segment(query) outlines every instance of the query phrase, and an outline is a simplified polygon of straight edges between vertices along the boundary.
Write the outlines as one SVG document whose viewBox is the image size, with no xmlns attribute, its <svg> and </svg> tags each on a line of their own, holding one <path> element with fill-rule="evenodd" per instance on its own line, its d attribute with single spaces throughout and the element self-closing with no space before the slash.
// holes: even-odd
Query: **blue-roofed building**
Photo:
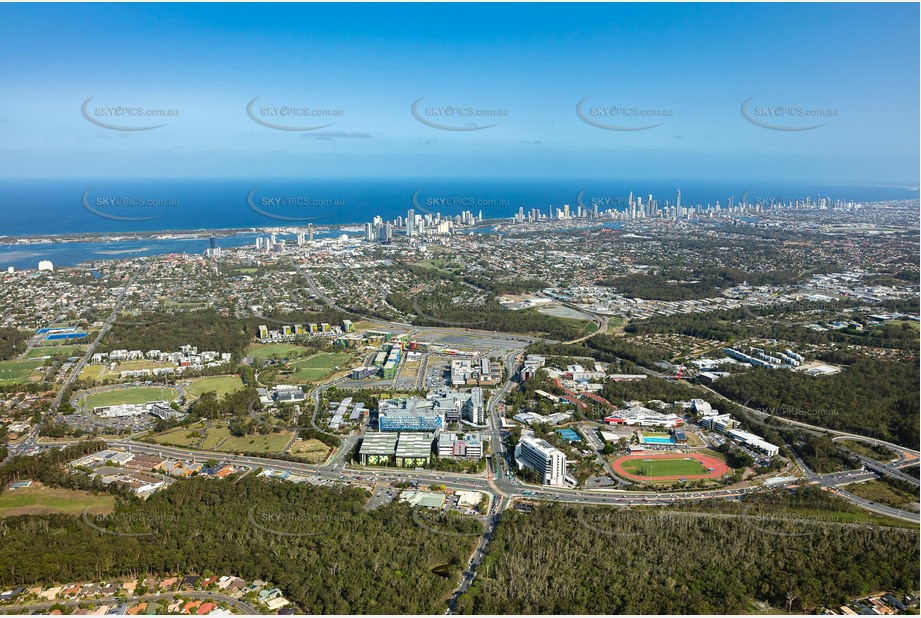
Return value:
<svg viewBox="0 0 921 618">
<path fill-rule="evenodd" d="M 85 338 L 88 333 L 84 332 L 69 332 L 65 333 L 56 333 L 47 335 L 45 339 L 47 341 L 53 340 L 76 339 Z"/>
<path fill-rule="evenodd" d="M 63 333 L 72 332 L 76 331 L 76 327 L 70 326 L 63 326 L 59 327 L 47 327 L 41 328 L 36 331 L 36 334 Z"/>
<path fill-rule="evenodd" d="M 436 432 L 444 426 L 444 416 L 435 409 L 435 404 L 432 400 L 413 398 L 408 399 L 386 400 L 381 402 L 379 409 L 379 431 L 411 431 Z"/>
</svg>

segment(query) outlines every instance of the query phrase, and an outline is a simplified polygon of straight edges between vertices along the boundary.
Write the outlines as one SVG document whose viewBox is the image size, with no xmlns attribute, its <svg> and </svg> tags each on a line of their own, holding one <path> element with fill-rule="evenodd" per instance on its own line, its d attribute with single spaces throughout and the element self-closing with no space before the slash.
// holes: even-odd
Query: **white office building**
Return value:
<svg viewBox="0 0 921 618">
<path fill-rule="evenodd" d="M 473 424 L 482 426 L 486 424 L 485 411 L 483 403 L 483 390 L 479 387 L 475 387 L 471 389 L 469 400 L 463 403 L 462 412 L 463 418 Z"/>
<path fill-rule="evenodd" d="M 542 476 L 544 485 L 562 486 L 575 480 L 567 476 L 567 463 L 565 454 L 552 446 L 545 440 L 531 436 L 523 436 L 515 447 L 515 457 L 519 470 L 528 467 L 538 472 Z"/>
<path fill-rule="evenodd" d="M 767 442 L 760 437 L 754 434 L 737 429 L 730 429 L 725 433 L 737 442 L 751 449 L 762 453 L 770 457 L 778 455 L 779 451 L 779 447 Z"/>
</svg>

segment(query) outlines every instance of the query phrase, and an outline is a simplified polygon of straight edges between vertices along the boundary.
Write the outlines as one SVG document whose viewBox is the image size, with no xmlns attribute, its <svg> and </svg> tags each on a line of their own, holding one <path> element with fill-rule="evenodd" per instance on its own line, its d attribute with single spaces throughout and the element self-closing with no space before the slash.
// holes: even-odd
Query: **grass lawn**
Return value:
<svg viewBox="0 0 921 618">
<path fill-rule="evenodd" d="M 460 265 L 455 262 L 438 258 L 432 258 L 421 261 L 417 265 L 422 267 L 444 273 L 458 272 L 460 269 Z"/>
<path fill-rule="evenodd" d="M 215 391 L 218 398 L 222 398 L 225 394 L 243 389 L 243 383 L 239 376 L 233 375 L 231 376 L 218 376 L 208 377 L 192 380 L 187 390 L 188 393 L 197 397 L 208 391 Z"/>
<path fill-rule="evenodd" d="M 174 400 L 176 392 L 172 389 L 163 387 L 133 387 L 127 388 L 115 389 L 90 395 L 80 402 L 83 407 L 91 409 L 95 407 L 125 404 L 136 404 L 162 400 L 169 401 Z"/>
<path fill-rule="evenodd" d="M 291 362 L 289 364 L 294 370 L 290 377 L 300 380 L 316 381 L 321 379 L 335 371 L 337 367 L 341 368 L 345 367 L 352 357 L 350 354 L 340 353 L 318 353 L 308 358 Z"/>
<path fill-rule="evenodd" d="M 18 382 L 26 380 L 33 370 L 43 365 L 43 361 L 39 360 L 13 360 L 11 361 L 4 361 L 0 362 L 0 383 L 5 382 Z"/>
<path fill-rule="evenodd" d="M 872 480 L 848 485 L 844 488 L 858 496 L 868 500 L 904 510 L 918 511 L 919 495 L 901 490 L 881 480 Z"/>
<path fill-rule="evenodd" d="M 259 435 L 255 435 L 240 437 L 231 437 L 214 449 L 223 452 L 254 452 L 277 453 L 283 450 L 293 436 L 293 432 L 281 432 L 263 436 Z"/>
<path fill-rule="evenodd" d="M 325 460 L 329 453 L 330 447 L 319 440 L 313 439 L 296 441 L 289 451 L 290 454 L 305 458 L 311 463 L 321 463 Z"/>
<path fill-rule="evenodd" d="M 79 378 L 82 380 L 92 380 L 94 381 L 99 380 L 106 368 L 102 365 L 86 365 L 81 372 Z"/>
<path fill-rule="evenodd" d="M 688 446 L 695 447 L 699 447 L 707 445 L 695 432 L 687 431 L 686 436 L 688 439 Z"/>
<path fill-rule="evenodd" d="M 215 450 L 219 444 L 231 436 L 230 431 L 224 426 L 213 426 L 207 430 L 207 436 L 199 447 L 205 450 Z"/>
<path fill-rule="evenodd" d="M 171 445 L 183 447 L 190 447 L 197 446 L 204 436 L 203 423 L 198 425 L 186 428 L 182 427 L 176 428 L 150 437 L 150 439 L 158 444 Z"/>
<path fill-rule="evenodd" d="M 247 349 L 246 355 L 254 358 L 287 357 L 309 351 L 304 346 L 288 343 L 274 343 L 272 344 L 252 344 Z"/>
<path fill-rule="evenodd" d="M 33 348 L 27 352 L 25 359 L 31 359 L 40 358 L 44 356 L 82 356 L 86 349 L 84 345 L 59 345 L 57 346 L 40 346 Z"/>
<path fill-rule="evenodd" d="M 640 476 L 674 476 L 707 474 L 708 470 L 697 460 L 673 459 L 651 459 L 647 461 L 640 459 L 624 461 L 622 467 L 626 472 Z"/>
<path fill-rule="evenodd" d="M 86 507 L 89 513 L 98 514 L 111 512 L 114 508 L 115 496 L 103 494 L 97 495 L 82 491 L 33 486 L 28 488 L 19 489 L 0 493 L 0 518 L 21 515 L 26 515 L 46 513 L 57 513 L 73 515 L 79 515 Z"/>
</svg>

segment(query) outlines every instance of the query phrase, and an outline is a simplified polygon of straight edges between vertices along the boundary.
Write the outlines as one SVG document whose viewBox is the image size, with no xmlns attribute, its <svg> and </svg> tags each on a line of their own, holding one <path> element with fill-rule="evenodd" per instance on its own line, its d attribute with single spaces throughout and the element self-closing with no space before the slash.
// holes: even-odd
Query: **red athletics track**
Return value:
<svg viewBox="0 0 921 618">
<path fill-rule="evenodd" d="M 644 481 L 655 480 L 660 481 L 687 479 L 718 479 L 731 471 L 725 463 L 713 457 L 696 454 L 676 454 L 654 454 L 632 455 L 623 456 L 617 459 L 612 463 L 612 467 L 617 474 L 630 479 Z M 622 466 L 623 462 L 631 460 L 641 459 L 685 459 L 692 458 L 698 461 L 706 468 L 711 468 L 712 472 L 706 474 L 663 476 L 641 476 L 632 474 L 625 471 Z"/>
</svg>

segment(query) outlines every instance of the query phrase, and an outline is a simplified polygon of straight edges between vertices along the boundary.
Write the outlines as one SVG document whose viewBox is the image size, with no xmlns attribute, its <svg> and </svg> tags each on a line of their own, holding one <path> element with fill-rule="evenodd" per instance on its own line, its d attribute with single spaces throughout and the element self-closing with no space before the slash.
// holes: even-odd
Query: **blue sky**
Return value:
<svg viewBox="0 0 921 618">
<path fill-rule="evenodd" d="M 7 177 L 376 177 L 574 177 L 793 180 L 917 184 L 919 164 L 919 6 L 911 4 L 426 5 L 213 5 L 4 5 L 0 5 L 0 175 Z M 97 109 L 117 106 L 179 110 L 167 119 L 103 116 Z M 340 110 L 338 117 L 283 118 L 261 115 L 261 106 Z M 426 109 L 450 106 L 505 112 L 496 118 L 445 118 L 426 114 Z M 254 114 L 267 122 L 298 127 L 331 125 L 311 131 L 283 131 L 261 125 L 246 115 L 246 105 L 258 96 Z M 606 106 L 656 111 L 655 119 L 591 114 Z M 786 113 L 766 117 L 764 110 L 782 107 L 834 112 L 818 120 Z M 484 130 L 460 131 L 433 127 L 412 116 L 411 106 L 422 97 L 416 114 L 434 123 L 457 128 L 498 123 Z M 113 130 L 83 118 L 80 106 L 93 97 L 86 110 L 93 120 L 126 128 L 168 124 L 146 131 Z M 608 130 L 587 123 L 575 111 L 583 99 L 582 115 L 618 129 L 658 125 L 644 130 Z"/>
</svg>

